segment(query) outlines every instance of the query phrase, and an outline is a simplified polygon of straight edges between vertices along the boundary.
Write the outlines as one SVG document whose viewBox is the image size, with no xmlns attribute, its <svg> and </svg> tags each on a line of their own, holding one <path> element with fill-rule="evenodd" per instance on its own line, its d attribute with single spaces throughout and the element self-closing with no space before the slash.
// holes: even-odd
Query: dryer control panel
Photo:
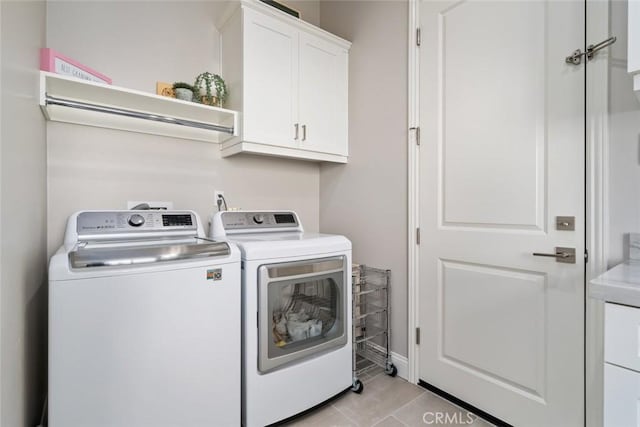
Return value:
<svg viewBox="0 0 640 427">
<path fill-rule="evenodd" d="M 216 213 L 212 216 L 210 226 L 210 235 L 219 238 L 232 234 L 249 233 L 290 232 L 300 232 L 304 231 L 302 226 L 296 213 L 292 211 L 224 211 Z"/>
<path fill-rule="evenodd" d="M 285 228 L 298 227 L 299 223 L 294 212 L 259 212 L 226 211 L 222 213 L 222 221 L 224 228 L 228 230 L 235 229 L 244 229 L 248 228 L 252 230 L 270 228 Z"/>
</svg>

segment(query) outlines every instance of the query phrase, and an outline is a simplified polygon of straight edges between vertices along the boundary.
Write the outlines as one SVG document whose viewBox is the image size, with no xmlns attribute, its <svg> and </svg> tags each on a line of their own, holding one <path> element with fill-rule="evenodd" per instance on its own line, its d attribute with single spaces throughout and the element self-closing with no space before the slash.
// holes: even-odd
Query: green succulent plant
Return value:
<svg viewBox="0 0 640 427">
<path fill-rule="evenodd" d="M 213 106 L 214 98 L 217 98 L 219 106 L 222 106 L 227 99 L 228 93 L 225 82 L 219 75 L 208 72 L 203 72 L 197 76 L 193 85 L 193 89 L 196 94 L 196 99 L 198 98 L 197 94 L 204 85 L 205 92 L 204 99 L 205 103 Z M 215 93 L 212 91 L 215 86 Z"/>
</svg>

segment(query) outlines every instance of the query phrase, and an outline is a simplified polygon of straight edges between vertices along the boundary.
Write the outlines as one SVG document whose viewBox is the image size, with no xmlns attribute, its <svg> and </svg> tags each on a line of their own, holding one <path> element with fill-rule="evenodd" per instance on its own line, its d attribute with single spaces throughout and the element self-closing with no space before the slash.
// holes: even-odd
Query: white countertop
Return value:
<svg viewBox="0 0 640 427">
<path fill-rule="evenodd" d="M 609 270 L 591 281 L 588 290 L 590 297 L 606 301 L 633 306 L 640 307 L 640 260 L 629 260 L 618 265 Z"/>
</svg>

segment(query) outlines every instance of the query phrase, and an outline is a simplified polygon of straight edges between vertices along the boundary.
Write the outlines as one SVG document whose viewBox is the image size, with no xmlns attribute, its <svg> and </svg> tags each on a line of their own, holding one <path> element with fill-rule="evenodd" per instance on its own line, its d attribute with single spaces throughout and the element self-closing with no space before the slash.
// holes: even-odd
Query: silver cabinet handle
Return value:
<svg viewBox="0 0 640 427">
<path fill-rule="evenodd" d="M 575 264 L 576 260 L 575 252 L 575 248 L 555 247 L 555 254 L 545 253 L 533 253 L 534 256 L 538 256 L 555 258 L 557 262 L 564 263 L 568 263 Z"/>
<path fill-rule="evenodd" d="M 305 141 L 306 139 L 306 125 L 302 125 L 302 141 Z"/>
<path fill-rule="evenodd" d="M 294 140 L 298 140 L 299 136 L 299 124 L 297 123 L 295 123 L 294 128 L 295 133 Z"/>
</svg>

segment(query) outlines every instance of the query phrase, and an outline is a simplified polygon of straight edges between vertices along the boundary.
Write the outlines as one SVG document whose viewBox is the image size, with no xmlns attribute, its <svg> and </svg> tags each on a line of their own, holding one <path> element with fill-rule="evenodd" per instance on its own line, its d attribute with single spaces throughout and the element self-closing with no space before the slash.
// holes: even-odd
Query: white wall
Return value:
<svg viewBox="0 0 640 427">
<path fill-rule="evenodd" d="M 219 72 L 220 45 L 218 33 L 214 25 L 216 14 L 223 12 L 228 2 L 204 1 L 71 1 L 49 0 L 47 11 L 47 45 L 74 59 L 111 77 L 116 85 L 155 93 L 155 81 L 175 82 L 180 81 L 193 82 L 196 75 L 204 71 Z M 319 20 L 319 0 L 299 0 L 285 3 L 300 12 L 303 19 L 317 25 Z"/>
<path fill-rule="evenodd" d="M 320 21 L 323 28 L 353 42 L 349 60 L 349 127 L 350 159 L 347 165 L 322 165 L 320 176 L 320 227 L 323 232 L 344 234 L 353 241 L 353 261 L 392 270 L 391 308 L 392 336 L 392 351 L 407 356 L 407 104 L 407 55 L 408 3 L 404 1 L 339 1 L 323 0 L 320 5 Z"/>
<path fill-rule="evenodd" d="M 46 315 L 47 311 L 46 258 L 46 152 L 44 119 L 37 105 L 39 57 L 39 48 L 45 45 L 45 3 L 41 1 L 1 1 L 0 6 L 1 28 L 1 80 L 2 92 L 0 150 L 0 204 L 2 208 L 0 227 L 2 235 L 0 247 L 0 343 L 1 411 L 0 425 L 10 427 L 30 426 L 38 423 L 46 389 Z"/>
<path fill-rule="evenodd" d="M 48 250 L 50 254 L 61 242 L 67 216 L 78 209 L 113 209 L 126 208 L 126 200 L 148 200 L 173 201 L 176 209 L 194 209 L 204 218 L 213 210 L 213 190 L 223 190 L 230 206 L 248 209 L 254 208 L 294 209 L 299 212 L 307 231 L 317 230 L 319 225 L 319 166 L 315 163 L 244 155 L 221 159 L 218 145 L 192 141 L 50 122 L 47 125 L 49 208 Z M 213 24 L 219 8 L 215 2 L 71 2 L 49 1 L 47 12 L 47 45 L 111 77 L 117 85 L 154 92 L 156 81 L 192 81 L 198 73 L 207 70 L 218 72 L 220 55 L 219 36 Z M 303 16 L 312 16 L 319 7 L 317 2 L 303 2 L 301 9 Z"/>
<path fill-rule="evenodd" d="M 178 81 L 193 82 L 196 75 L 204 71 L 219 72 L 219 38 L 212 21 L 214 2 L 180 2 L 132 1 L 123 2 L 103 1 L 47 1 L 47 46 L 105 74 L 113 79 L 113 84 L 155 93 L 155 81 L 173 82 Z"/>
<path fill-rule="evenodd" d="M 608 263 L 610 268 L 628 258 L 628 232 L 640 232 L 640 103 L 633 93 L 632 80 L 627 71 L 627 1 L 612 1 L 610 12 L 611 34 L 617 36 L 618 40 L 611 48 L 612 61 L 609 71 L 610 109 L 609 136 L 609 226 Z"/>
<path fill-rule="evenodd" d="M 48 171 L 49 249 L 50 253 L 61 244 L 67 217 L 78 209 L 126 209 L 126 200 L 146 200 L 173 201 L 176 209 L 194 209 L 204 220 L 213 210 L 213 189 L 224 190 L 229 206 L 251 209 L 294 209 L 299 213 L 306 228 L 311 231 L 318 229 L 318 166 L 310 163 L 253 156 L 243 156 L 226 159 L 221 159 L 216 145 L 197 142 L 57 123 L 48 123 Z"/>
<path fill-rule="evenodd" d="M 296 10 L 300 12 L 300 19 L 310 23 L 317 26 L 320 26 L 320 0 L 285 0 L 279 2 L 286 5 L 291 8 Z"/>
</svg>

